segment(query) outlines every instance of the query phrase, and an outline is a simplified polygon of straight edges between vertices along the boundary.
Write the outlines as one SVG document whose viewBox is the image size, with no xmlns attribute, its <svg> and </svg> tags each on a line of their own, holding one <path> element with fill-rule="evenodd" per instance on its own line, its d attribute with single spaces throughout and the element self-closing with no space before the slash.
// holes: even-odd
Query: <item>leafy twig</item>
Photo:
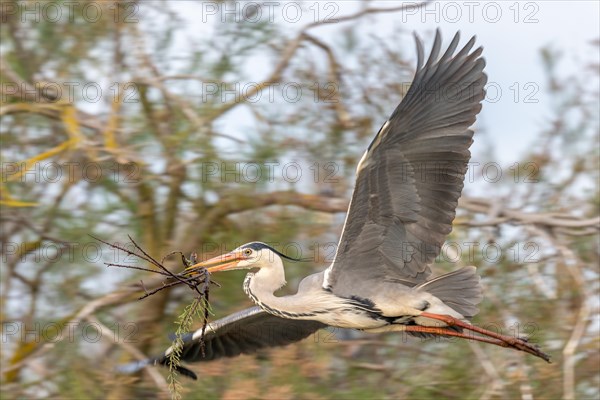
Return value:
<svg viewBox="0 0 600 400">
<path fill-rule="evenodd" d="M 204 337 L 211 311 L 209 300 L 209 289 L 211 283 L 220 286 L 210 279 L 210 275 L 204 267 L 189 268 L 197 263 L 197 255 L 193 252 L 189 261 L 181 251 L 174 251 L 164 256 L 160 262 L 153 258 L 136 243 L 131 236 L 127 236 L 136 250 L 132 251 L 116 244 L 112 244 L 90 235 L 93 238 L 111 247 L 123 251 L 153 265 L 159 269 L 152 269 L 122 264 L 110 263 L 104 263 L 108 266 L 140 270 L 161 275 L 173 280 L 167 283 L 163 281 L 162 286 L 148 291 L 141 280 L 141 284 L 145 294 L 139 298 L 141 300 L 167 288 L 182 284 L 186 285 L 196 293 L 193 302 L 187 306 L 176 321 L 177 327 L 174 340 L 171 347 L 172 351 L 168 355 L 167 364 L 169 368 L 168 385 L 173 399 L 181 399 L 181 386 L 177 379 L 178 369 L 181 362 L 181 356 L 184 344 L 183 335 L 191 330 L 195 315 L 202 318 L 202 328 L 200 339 L 200 345 L 203 356 L 205 354 Z M 185 269 L 185 274 L 175 274 L 168 270 L 163 264 L 168 257 L 175 254 L 180 254 L 183 265 Z"/>
</svg>

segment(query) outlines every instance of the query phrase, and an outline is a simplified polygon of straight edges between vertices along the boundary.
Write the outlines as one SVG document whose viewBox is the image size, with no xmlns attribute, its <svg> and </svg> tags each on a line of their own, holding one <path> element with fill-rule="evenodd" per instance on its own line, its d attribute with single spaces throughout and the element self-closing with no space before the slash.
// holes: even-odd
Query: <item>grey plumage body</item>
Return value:
<svg viewBox="0 0 600 400">
<path fill-rule="evenodd" d="M 417 318 L 423 310 L 449 315 L 462 319 L 473 317 L 477 310 L 476 306 L 482 298 L 479 280 L 474 267 L 466 267 L 454 272 L 421 284 L 408 286 L 405 281 L 395 281 L 391 278 L 370 286 L 367 280 L 360 290 L 356 290 L 357 295 L 339 296 L 325 282 L 325 271 L 310 275 L 302 280 L 295 295 L 278 297 L 274 293 L 285 284 L 284 268 L 281 259 L 273 255 L 273 250 L 266 245 L 255 241 L 253 247 L 263 246 L 255 256 L 263 266 L 255 273 L 249 273 L 244 282 L 244 291 L 257 305 L 267 312 L 280 317 L 318 321 L 326 325 L 365 330 L 379 328 L 396 323 L 418 323 L 425 326 L 433 326 L 440 325 L 438 321 Z M 436 296 L 439 290 L 440 297 Z"/>
</svg>

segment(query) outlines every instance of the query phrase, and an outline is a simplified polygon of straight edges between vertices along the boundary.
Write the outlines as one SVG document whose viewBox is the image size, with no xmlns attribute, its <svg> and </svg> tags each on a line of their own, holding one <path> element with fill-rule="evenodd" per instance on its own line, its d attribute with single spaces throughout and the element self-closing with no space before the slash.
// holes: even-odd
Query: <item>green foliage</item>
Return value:
<svg viewBox="0 0 600 400">
<path fill-rule="evenodd" d="M 173 399 L 182 399 L 182 386 L 177 377 L 178 373 L 177 369 L 181 362 L 181 353 L 184 343 L 182 338 L 184 334 L 190 332 L 195 318 L 202 319 L 206 310 L 210 310 L 210 305 L 205 296 L 194 298 L 193 302 L 186 307 L 176 322 L 177 328 L 175 332 L 175 338 L 170 346 L 172 350 L 167 359 L 167 365 L 169 369 L 169 374 L 167 378 L 169 385 L 169 389 Z"/>
</svg>

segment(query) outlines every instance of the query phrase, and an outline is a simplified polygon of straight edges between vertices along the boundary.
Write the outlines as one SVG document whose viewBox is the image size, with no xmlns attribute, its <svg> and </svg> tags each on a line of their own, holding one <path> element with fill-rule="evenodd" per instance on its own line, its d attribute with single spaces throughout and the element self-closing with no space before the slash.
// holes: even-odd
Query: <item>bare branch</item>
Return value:
<svg viewBox="0 0 600 400">
<path fill-rule="evenodd" d="M 122 348 L 134 358 L 139 361 L 145 361 L 148 357 L 136 348 L 120 338 L 116 336 L 115 332 L 106 327 L 99 319 L 92 315 L 89 315 L 85 317 L 91 324 L 96 329 L 101 333 L 101 337 L 107 338 L 111 337 L 115 339 L 112 342 Z M 160 398 L 169 398 L 169 394 L 168 385 L 164 377 L 158 372 L 157 368 L 150 364 L 144 366 L 144 370 L 155 384 L 159 391 Z"/>
</svg>

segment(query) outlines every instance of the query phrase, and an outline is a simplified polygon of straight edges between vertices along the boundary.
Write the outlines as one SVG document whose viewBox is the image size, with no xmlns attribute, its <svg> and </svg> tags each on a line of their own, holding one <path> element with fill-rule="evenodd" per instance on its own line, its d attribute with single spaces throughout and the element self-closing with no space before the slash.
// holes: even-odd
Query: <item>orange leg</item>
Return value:
<svg viewBox="0 0 600 400">
<path fill-rule="evenodd" d="M 403 327 L 402 331 L 409 332 L 419 332 L 432 334 L 439 335 L 459 337 L 460 338 L 474 340 L 486 343 L 497 345 L 501 347 L 508 347 L 510 346 L 501 340 L 488 338 L 474 335 L 470 335 L 443 327 L 433 327 L 414 325 L 407 325 Z"/>
<path fill-rule="evenodd" d="M 432 328 L 435 329 L 443 329 L 445 333 L 439 333 L 431 331 L 425 331 L 411 328 L 429 328 L 431 327 L 413 326 L 407 326 L 408 330 L 461 337 L 480 341 L 497 345 L 503 347 L 508 347 L 523 351 L 543 359 L 550 363 L 550 357 L 539 349 L 534 345 L 529 343 L 524 339 L 502 335 L 464 322 L 448 315 L 444 315 L 422 312 L 419 316 L 441 321 L 445 323 L 449 326 L 456 326 L 488 337 L 487 338 L 479 336 L 462 334 L 457 334 L 458 332 L 441 328 Z"/>
</svg>

